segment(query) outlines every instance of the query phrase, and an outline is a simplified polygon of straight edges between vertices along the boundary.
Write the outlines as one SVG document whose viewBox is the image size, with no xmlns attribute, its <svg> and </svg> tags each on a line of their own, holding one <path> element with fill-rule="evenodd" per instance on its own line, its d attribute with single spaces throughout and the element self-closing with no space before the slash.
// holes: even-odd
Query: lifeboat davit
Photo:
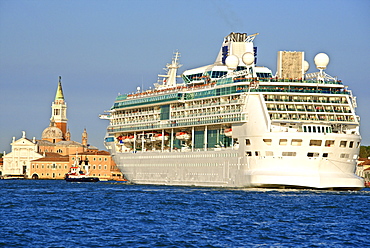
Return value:
<svg viewBox="0 0 370 248">
<path fill-rule="evenodd" d="M 176 139 L 182 140 L 186 140 L 190 139 L 190 134 L 187 132 L 177 132 L 176 135 Z"/>
<path fill-rule="evenodd" d="M 167 140 L 169 139 L 169 135 L 168 133 L 164 133 L 164 137 L 162 134 L 163 133 L 158 133 L 154 135 L 154 137 L 156 141 L 160 141 L 162 140 L 162 136 L 163 136 L 163 140 Z"/>
<path fill-rule="evenodd" d="M 224 130 L 224 133 L 226 137 L 231 137 L 232 135 L 232 128 L 228 128 Z"/>
<path fill-rule="evenodd" d="M 149 133 L 145 133 L 145 135 L 147 139 L 147 141 L 151 142 L 154 141 L 155 141 L 155 135 L 158 133 L 154 132 L 147 132 Z"/>
</svg>

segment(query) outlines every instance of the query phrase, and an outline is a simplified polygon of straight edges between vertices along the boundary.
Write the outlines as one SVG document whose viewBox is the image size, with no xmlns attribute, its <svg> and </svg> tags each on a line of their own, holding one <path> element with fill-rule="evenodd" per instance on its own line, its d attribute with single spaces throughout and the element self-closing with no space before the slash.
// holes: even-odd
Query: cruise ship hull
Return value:
<svg viewBox="0 0 370 248">
<path fill-rule="evenodd" d="M 315 159 L 289 158 L 268 158 L 264 157 L 245 159 L 239 156 L 237 151 L 224 149 L 226 150 L 212 151 L 177 152 L 169 154 L 165 152 L 123 153 L 114 154 L 113 158 L 121 171 L 130 182 L 134 184 L 142 184 L 188 186 L 223 187 L 228 187 L 245 188 L 252 187 L 275 188 L 301 188 L 347 190 L 358 190 L 362 189 L 364 184 L 363 179 L 356 176 L 349 168 L 354 168 L 353 164 L 346 162 L 338 162 L 320 158 Z"/>
</svg>

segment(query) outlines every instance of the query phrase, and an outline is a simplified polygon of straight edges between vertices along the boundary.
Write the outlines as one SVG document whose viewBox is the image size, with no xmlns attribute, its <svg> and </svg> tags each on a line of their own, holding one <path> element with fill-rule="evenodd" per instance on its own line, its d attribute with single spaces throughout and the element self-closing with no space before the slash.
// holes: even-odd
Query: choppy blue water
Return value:
<svg viewBox="0 0 370 248">
<path fill-rule="evenodd" d="M 370 191 L 350 192 L 315 191 L 311 190 L 268 190 L 254 189 L 236 190 L 212 188 L 149 186 L 129 185 L 118 183 L 68 183 L 63 181 L 33 180 L 14 181 L 0 180 L 1 193 L 0 198 L 0 246 L 5 247 L 262 247 L 362 247 L 369 246 L 370 221 Z"/>
</svg>

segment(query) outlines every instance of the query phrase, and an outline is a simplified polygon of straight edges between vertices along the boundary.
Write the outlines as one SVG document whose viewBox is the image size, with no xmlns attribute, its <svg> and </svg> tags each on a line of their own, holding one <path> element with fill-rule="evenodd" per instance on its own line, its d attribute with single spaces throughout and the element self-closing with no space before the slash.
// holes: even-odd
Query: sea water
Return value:
<svg viewBox="0 0 370 248">
<path fill-rule="evenodd" d="M 0 211 L 1 215 L 0 228 L 0 246 L 5 247 L 364 247 L 369 246 L 370 226 L 370 190 L 356 191 L 276 190 L 266 189 L 235 189 L 133 185 L 120 183 L 101 182 L 97 183 L 70 183 L 60 180 L 0 180 Z"/>
</svg>

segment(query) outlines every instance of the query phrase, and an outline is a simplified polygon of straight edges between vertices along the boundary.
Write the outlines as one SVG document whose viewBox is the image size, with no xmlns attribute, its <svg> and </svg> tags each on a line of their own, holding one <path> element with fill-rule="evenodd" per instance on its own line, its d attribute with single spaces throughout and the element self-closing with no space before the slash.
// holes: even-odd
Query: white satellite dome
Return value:
<svg viewBox="0 0 370 248">
<path fill-rule="evenodd" d="M 304 61 L 303 63 L 303 67 L 305 74 L 307 72 L 310 67 L 309 63 L 306 61 Z"/>
<path fill-rule="evenodd" d="M 246 66 L 249 66 L 253 64 L 254 62 L 254 56 L 251 52 L 247 52 L 243 54 L 242 59 L 242 60 Z"/>
<path fill-rule="evenodd" d="M 329 58 L 327 54 L 323 53 L 320 53 L 315 56 L 314 61 L 316 65 L 317 69 L 326 69 L 327 66 L 329 62 Z"/>
<path fill-rule="evenodd" d="M 235 70 L 239 64 L 239 58 L 237 56 L 233 55 L 230 55 L 226 58 L 225 63 L 229 70 Z"/>
</svg>

